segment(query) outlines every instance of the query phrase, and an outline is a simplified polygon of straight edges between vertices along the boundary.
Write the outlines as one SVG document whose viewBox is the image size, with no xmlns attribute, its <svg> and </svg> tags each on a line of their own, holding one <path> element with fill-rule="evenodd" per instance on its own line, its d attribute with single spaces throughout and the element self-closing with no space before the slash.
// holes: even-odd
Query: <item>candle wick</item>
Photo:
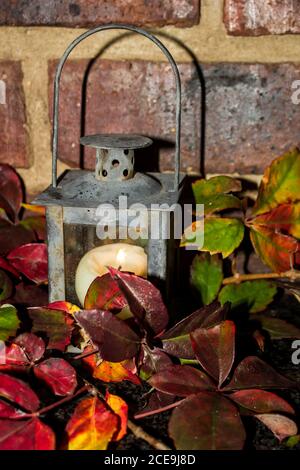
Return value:
<svg viewBox="0 0 300 470">
<path fill-rule="evenodd" d="M 121 271 L 122 267 L 121 265 L 118 267 L 118 271 Z"/>
</svg>

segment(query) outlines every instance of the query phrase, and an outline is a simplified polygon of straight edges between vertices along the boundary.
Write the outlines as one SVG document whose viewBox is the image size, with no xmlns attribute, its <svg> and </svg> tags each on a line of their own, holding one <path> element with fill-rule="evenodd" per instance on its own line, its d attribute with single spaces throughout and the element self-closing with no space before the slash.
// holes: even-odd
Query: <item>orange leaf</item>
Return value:
<svg viewBox="0 0 300 470">
<path fill-rule="evenodd" d="M 273 270 L 280 273 L 287 271 L 293 268 L 297 251 L 299 252 L 299 245 L 296 239 L 290 236 L 275 232 L 273 230 L 263 226 L 252 226 L 250 232 L 251 241 L 257 253 L 265 264 L 266 264 Z"/>
<path fill-rule="evenodd" d="M 45 207 L 43 206 L 36 205 L 24 203 L 22 203 L 21 206 L 25 209 L 30 211 L 36 213 L 43 215 L 45 215 Z"/>
<path fill-rule="evenodd" d="M 110 441 L 118 430 L 118 418 L 116 414 L 107 408 L 106 404 L 102 402 L 96 397 L 91 397 L 83 400 L 78 404 L 72 416 L 67 425 L 66 430 L 68 437 L 68 450 L 106 450 Z"/>
<path fill-rule="evenodd" d="M 293 204 L 282 204 L 278 206 L 274 209 L 266 213 L 259 215 L 253 219 L 249 220 L 249 225 L 260 226 L 264 226 L 277 232 L 289 233 L 291 235 L 297 238 L 300 238 L 300 203 L 295 203 Z"/>
<path fill-rule="evenodd" d="M 120 382 L 124 380 L 128 380 L 137 385 L 140 385 L 140 380 L 129 368 L 131 361 L 127 360 L 119 363 L 109 362 L 104 360 L 98 364 L 98 359 L 96 354 L 90 356 L 83 359 L 83 360 L 90 368 L 94 378 L 101 380 L 105 382 Z M 88 353 L 88 348 L 84 350 Z"/>
<path fill-rule="evenodd" d="M 52 309 L 61 310 L 72 315 L 78 311 L 81 310 L 79 309 L 81 308 L 76 305 L 66 301 L 56 301 L 49 304 L 48 307 Z"/>
<path fill-rule="evenodd" d="M 107 403 L 112 410 L 119 416 L 120 420 L 120 427 L 118 433 L 114 436 L 112 440 L 117 441 L 121 440 L 124 435 L 126 435 L 127 428 L 128 412 L 128 406 L 126 402 L 121 398 L 118 396 L 111 394 L 107 391 L 106 394 L 106 399 Z"/>
</svg>

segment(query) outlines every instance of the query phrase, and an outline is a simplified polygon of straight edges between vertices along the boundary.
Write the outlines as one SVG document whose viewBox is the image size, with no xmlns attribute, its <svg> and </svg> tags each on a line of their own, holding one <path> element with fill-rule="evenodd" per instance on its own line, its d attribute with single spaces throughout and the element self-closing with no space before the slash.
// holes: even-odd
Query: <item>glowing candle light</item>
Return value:
<svg viewBox="0 0 300 470">
<path fill-rule="evenodd" d="M 101 276 L 108 271 L 107 267 L 110 266 L 124 271 L 128 271 L 140 276 L 147 277 L 147 256 L 143 248 L 139 246 L 122 243 L 114 243 L 97 247 L 87 252 L 80 261 L 77 268 L 75 278 L 75 287 L 76 293 L 81 304 L 84 305 L 84 302 L 86 294 L 90 285 L 96 277 Z"/>
</svg>

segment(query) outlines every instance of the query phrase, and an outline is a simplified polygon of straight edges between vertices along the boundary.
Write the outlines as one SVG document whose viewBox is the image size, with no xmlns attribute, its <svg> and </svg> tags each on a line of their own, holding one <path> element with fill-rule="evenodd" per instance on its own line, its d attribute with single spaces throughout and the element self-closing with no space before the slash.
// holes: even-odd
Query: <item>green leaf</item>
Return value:
<svg viewBox="0 0 300 470">
<path fill-rule="evenodd" d="M 236 219 L 210 217 L 204 221 L 204 246 L 202 247 L 202 251 L 207 251 L 211 254 L 222 253 L 224 258 L 230 255 L 240 244 L 244 235 L 244 226 L 242 222 Z"/>
<path fill-rule="evenodd" d="M 265 172 L 260 186 L 258 196 L 253 211 L 253 215 L 258 215 L 269 211 L 281 204 L 293 202 L 300 199 L 299 193 L 300 181 L 300 154 L 299 149 L 295 148 L 274 160 Z"/>
<path fill-rule="evenodd" d="M 192 184 L 192 189 L 194 194 L 195 200 L 197 204 L 201 204 L 208 200 L 212 197 L 214 197 L 218 194 L 222 194 L 232 192 L 236 192 L 241 191 L 241 182 L 228 176 L 216 176 L 207 180 L 203 179 L 199 180 Z"/>
<path fill-rule="evenodd" d="M 234 196 L 230 194 L 219 194 L 209 198 L 208 200 L 203 199 L 204 209 L 204 213 L 207 214 L 211 214 L 220 211 L 228 209 L 240 209 L 241 207 L 241 200 Z"/>
<path fill-rule="evenodd" d="M 20 324 L 20 321 L 18 317 L 16 308 L 12 305 L 8 304 L 5 304 L 0 307 L 0 340 L 5 341 L 10 337 L 15 336 Z"/>
<path fill-rule="evenodd" d="M 211 303 L 215 299 L 222 284 L 223 279 L 223 275 L 222 262 L 216 254 L 212 256 L 207 253 L 201 253 L 203 254 L 196 255 L 193 261 L 191 268 L 191 283 L 199 292 L 201 296 L 202 303 L 206 305 Z"/>
<path fill-rule="evenodd" d="M 300 339 L 300 329 L 294 325 L 284 320 L 279 318 L 271 317 L 266 314 L 261 314 L 250 317 L 260 322 L 263 329 L 267 331 L 270 335 L 271 339 L 276 339 L 291 338 Z"/>
<path fill-rule="evenodd" d="M 7 274 L 2 270 L 0 270 L 0 301 L 3 301 L 7 299 L 12 295 L 13 289 L 13 285 L 11 280 Z"/>
<path fill-rule="evenodd" d="M 271 282 L 263 280 L 257 280 L 255 281 L 248 281 L 237 284 L 230 284 L 223 287 L 219 294 L 219 301 L 223 304 L 226 302 L 231 302 L 233 308 L 242 306 L 246 306 L 251 313 L 261 311 L 265 309 L 273 299 L 277 291 L 276 286 Z"/>
</svg>

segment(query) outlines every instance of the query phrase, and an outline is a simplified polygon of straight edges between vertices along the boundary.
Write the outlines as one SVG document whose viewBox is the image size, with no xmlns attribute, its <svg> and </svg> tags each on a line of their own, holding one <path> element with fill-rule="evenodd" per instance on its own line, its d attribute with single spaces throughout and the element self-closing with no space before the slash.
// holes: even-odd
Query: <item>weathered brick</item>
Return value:
<svg viewBox="0 0 300 470">
<path fill-rule="evenodd" d="M 17 61 L 0 61 L 0 163 L 8 163 L 16 167 L 29 167 L 28 143 L 27 139 L 26 122 L 25 103 L 22 83 L 23 77 L 21 62 Z"/>
<path fill-rule="evenodd" d="M 292 103 L 292 83 L 300 77 L 300 66 L 288 64 L 273 65 L 229 64 L 203 64 L 202 69 L 206 86 L 205 168 L 207 172 L 225 172 L 260 173 L 271 160 L 289 148 L 300 144 L 300 106 Z M 172 170 L 173 148 L 168 148 L 168 142 L 174 142 L 174 117 L 175 113 L 174 94 L 175 87 L 169 65 L 164 63 L 154 63 L 141 61 L 125 62 L 119 61 L 97 60 L 90 69 L 86 83 L 85 130 L 80 125 L 82 87 L 81 82 L 87 65 L 86 61 L 71 61 L 66 64 L 62 82 L 60 132 L 60 158 L 67 163 L 79 166 L 79 135 L 94 133 L 138 133 L 151 136 L 159 140 L 161 170 Z M 200 167 L 201 113 L 201 95 L 198 75 L 194 64 L 178 64 L 183 81 L 182 120 L 182 168 L 197 171 Z M 86 153 L 84 160 L 89 168 L 94 166 L 93 151 Z M 50 90 L 51 95 L 55 63 L 51 62 L 49 66 Z"/>
<path fill-rule="evenodd" d="M 174 24 L 178 26 L 190 26 L 199 22 L 200 8 L 200 0 L 108 0 L 104 1 L 94 0 L 1 0 L 0 9 L 0 25 L 46 25 L 86 27 L 110 23 L 125 23 L 139 25 L 152 25 L 161 26 L 170 24 Z"/>
<path fill-rule="evenodd" d="M 256 36 L 270 34 L 277 34 L 300 33 L 300 4 L 299 0 L 225 0 L 224 7 L 224 22 L 228 33 L 233 35 L 252 36 Z"/>
</svg>

